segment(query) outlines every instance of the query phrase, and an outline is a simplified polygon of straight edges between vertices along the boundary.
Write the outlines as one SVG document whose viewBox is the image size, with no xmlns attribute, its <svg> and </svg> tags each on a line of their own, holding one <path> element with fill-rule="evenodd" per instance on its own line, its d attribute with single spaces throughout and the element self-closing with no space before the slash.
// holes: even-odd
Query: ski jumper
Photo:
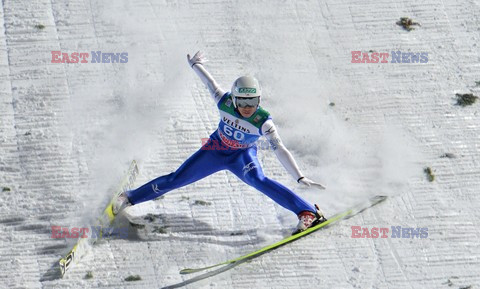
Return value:
<svg viewBox="0 0 480 289">
<path fill-rule="evenodd" d="M 265 136 L 269 141 L 272 148 L 283 166 L 297 179 L 302 176 L 293 158 L 281 141 L 271 117 L 267 111 L 260 107 L 252 116 L 245 118 L 235 109 L 229 92 L 226 92 L 208 82 L 208 87 L 217 105 L 220 115 L 220 121 L 218 127 L 210 136 L 209 140 L 196 152 L 192 155 L 174 172 L 157 178 L 132 191 L 127 192 L 128 199 L 133 205 L 157 198 L 172 190 L 192 183 L 221 170 L 229 170 L 247 184 L 254 187 L 283 207 L 293 212 L 297 215 L 303 211 L 317 212 L 314 207 L 291 190 L 276 181 L 265 176 L 257 157 L 257 147 L 255 143 L 261 136 Z M 206 72 L 202 65 L 194 65 L 197 74 L 203 73 L 203 77 Z"/>
</svg>

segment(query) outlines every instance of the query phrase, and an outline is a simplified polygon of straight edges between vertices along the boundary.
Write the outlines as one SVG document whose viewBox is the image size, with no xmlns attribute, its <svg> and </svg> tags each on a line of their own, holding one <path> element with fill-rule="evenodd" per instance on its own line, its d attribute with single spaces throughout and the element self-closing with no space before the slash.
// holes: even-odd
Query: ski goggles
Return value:
<svg viewBox="0 0 480 289">
<path fill-rule="evenodd" d="M 235 97 L 235 102 L 236 106 L 241 108 L 250 107 L 256 107 L 259 105 L 260 101 L 260 97 L 256 96 L 258 97 L 247 97 L 249 98 L 241 97 Z"/>
</svg>

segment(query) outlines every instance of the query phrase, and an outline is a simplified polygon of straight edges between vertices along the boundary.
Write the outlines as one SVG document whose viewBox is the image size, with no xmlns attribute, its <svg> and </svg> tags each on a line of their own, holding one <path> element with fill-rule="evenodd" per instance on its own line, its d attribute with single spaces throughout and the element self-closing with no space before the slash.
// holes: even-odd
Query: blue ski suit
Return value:
<svg viewBox="0 0 480 289">
<path fill-rule="evenodd" d="M 257 157 L 257 149 L 256 142 L 260 136 L 264 136 L 269 140 L 270 145 L 285 168 L 298 180 L 302 175 L 293 158 L 281 141 L 269 113 L 260 107 L 250 118 L 244 118 L 233 105 L 230 93 L 218 88 L 214 90 L 209 86 L 212 96 L 216 102 L 221 118 L 217 129 L 210 136 L 207 142 L 184 162 L 176 171 L 159 177 L 134 190 L 127 192 L 128 199 L 133 205 L 157 198 L 172 190 L 185 186 L 221 170 L 229 170 L 248 185 L 252 186 L 269 197 L 278 204 L 298 215 L 302 211 L 316 212 L 314 206 L 280 183 L 265 176 Z M 200 65 L 194 65 L 198 69 L 204 70 Z"/>
</svg>

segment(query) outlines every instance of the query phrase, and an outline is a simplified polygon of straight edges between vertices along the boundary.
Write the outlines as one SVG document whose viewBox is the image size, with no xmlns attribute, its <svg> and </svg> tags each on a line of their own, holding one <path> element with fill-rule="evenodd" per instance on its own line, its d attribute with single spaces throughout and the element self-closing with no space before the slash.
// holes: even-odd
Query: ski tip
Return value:
<svg viewBox="0 0 480 289">
<path fill-rule="evenodd" d="M 196 272 L 198 270 L 187 268 L 180 270 L 180 272 L 179 273 L 183 275 L 186 274 L 188 274 Z"/>
<path fill-rule="evenodd" d="M 194 268 L 186 268 L 179 271 L 179 273 L 183 275 L 188 274 L 199 272 L 216 267 L 221 265 L 222 264 L 218 264 L 213 266 L 201 268 L 192 269 Z"/>
<path fill-rule="evenodd" d="M 373 197 L 372 200 L 378 201 L 382 201 L 388 198 L 387 197 L 386 195 L 377 195 Z"/>
</svg>

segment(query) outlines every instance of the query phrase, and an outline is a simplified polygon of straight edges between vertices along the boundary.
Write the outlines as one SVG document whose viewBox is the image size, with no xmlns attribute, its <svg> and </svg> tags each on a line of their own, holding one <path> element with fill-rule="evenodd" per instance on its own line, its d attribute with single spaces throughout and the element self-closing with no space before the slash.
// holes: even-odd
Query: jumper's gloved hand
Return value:
<svg viewBox="0 0 480 289">
<path fill-rule="evenodd" d="M 323 185 L 319 183 L 313 181 L 305 177 L 300 177 L 297 182 L 307 186 L 309 187 L 313 186 L 323 190 L 327 188 Z"/>
<path fill-rule="evenodd" d="M 190 57 L 190 54 L 187 54 L 187 58 L 189 65 L 193 68 L 194 65 L 197 64 L 202 64 L 208 61 L 205 57 L 201 51 L 199 51 L 192 57 Z"/>
</svg>

